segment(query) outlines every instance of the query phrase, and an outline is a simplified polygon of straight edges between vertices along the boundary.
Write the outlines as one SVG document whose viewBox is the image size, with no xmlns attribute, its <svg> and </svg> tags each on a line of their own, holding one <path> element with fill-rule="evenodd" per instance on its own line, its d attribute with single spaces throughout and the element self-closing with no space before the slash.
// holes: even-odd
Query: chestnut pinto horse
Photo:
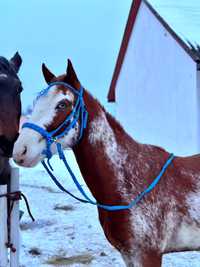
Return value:
<svg viewBox="0 0 200 267">
<path fill-rule="evenodd" d="M 113 212 L 98 208 L 100 222 L 107 238 L 113 246 L 119 250 L 127 266 L 142 267 L 160 267 L 163 253 L 200 249 L 200 156 L 192 156 L 190 157 L 176 157 L 163 175 L 158 185 L 132 209 L 117 211 Z M 150 145 L 141 144 L 132 139 L 121 126 L 101 105 L 86 89 L 83 97 L 89 115 L 87 127 L 84 132 L 83 138 L 78 142 L 80 127 L 80 121 L 64 136 L 58 140 L 64 148 L 72 148 L 84 179 L 98 203 L 110 205 L 122 205 L 130 203 L 133 198 L 151 183 L 160 171 L 170 155 L 164 149 Z M 49 132 L 58 128 L 72 111 L 75 104 L 76 96 L 70 89 L 61 85 L 53 87 L 36 101 L 30 123 L 36 124 Z M 28 167 L 34 166 L 44 158 L 43 152 L 46 148 L 46 141 L 39 133 L 29 128 L 23 128 L 15 145 L 13 156 L 16 163 Z M 80 83 L 70 61 L 68 61 L 67 72 L 63 75 L 55 77 L 43 63 L 43 74 L 48 84 L 59 81 L 67 83 L 78 91 L 80 87 Z M 52 152 L 56 153 L 56 146 L 54 142 L 51 148 Z M 59 130 L 62 132 L 66 126 Z"/>
<path fill-rule="evenodd" d="M 9 159 L 12 155 L 13 147 L 16 140 L 18 136 L 19 126 L 19 122 L 21 114 L 21 105 L 20 94 L 22 90 L 22 85 L 20 80 L 17 74 L 21 65 L 22 61 L 20 56 L 17 52 L 9 61 L 4 57 L 0 57 L 0 184 L 9 184 L 10 176 L 10 170 Z"/>
</svg>

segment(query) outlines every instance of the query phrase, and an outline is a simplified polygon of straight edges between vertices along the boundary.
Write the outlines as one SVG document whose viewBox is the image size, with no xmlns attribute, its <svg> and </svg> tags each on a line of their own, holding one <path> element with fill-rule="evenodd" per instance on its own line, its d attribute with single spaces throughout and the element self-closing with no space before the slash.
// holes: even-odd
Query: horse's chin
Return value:
<svg viewBox="0 0 200 267">
<path fill-rule="evenodd" d="M 36 157 L 33 159 L 32 159 L 28 158 L 30 159 L 25 159 L 22 161 L 18 161 L 14 159 L 15 163 L 20 166 L 23 167 L 29 168 L 36 167 L 41 161 L 42 160 L 40 156 Z"/>
<path fill-rule="evenodd" d="M 39 160 L 37 161 L 36 161 L 26 164 L 27 165 L 23 167 L 29 168 L 32 168 L 37 166 L 40 162 L 40 160 Z"/>
</svg>

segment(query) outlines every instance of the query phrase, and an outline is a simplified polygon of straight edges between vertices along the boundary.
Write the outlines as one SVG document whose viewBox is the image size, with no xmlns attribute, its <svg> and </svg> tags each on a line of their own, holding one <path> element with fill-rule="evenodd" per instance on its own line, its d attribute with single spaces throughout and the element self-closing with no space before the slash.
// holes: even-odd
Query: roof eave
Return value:
<svg viewBox="0 0 200 267">
<path fill-rule="evenodd" d="M 108 100 L 108 102 L 115 102 L 115 89 L 119 74 L 120 74 L 121 67 L 125 56 L 129 41 L 132 31 L 139 8 L 142 1 L 143 0 L 136 0 L 132 2 L 132 3 L 128 18 L 127 23 L 125 28 L 123 37 L 117 59 L 113 75 L 109 90 L 107 98 Z"/>
<path fill-rule="evenodd" d="M 187 43 L 182 40 L 166 22 L 157 12 L 147 0 L 136 0 L 132 2 L 132 3 L 128 18 L 120 48 L 117 59 L 113 75 L 108 94 L 107 98 L 109 103 L 110 102 L 115 102 L 116 99 L 115 90 L 117 82 L 121 69 L 125 56 L 128 45 L 134 25 L 137 15 L 140 6 L 142 1 L 147 5 L 150 10 L 156 17 L 160 22 L 173 37 L 185 51 L 197 64 L 200 64 L 200 50 L 199 48 L 195 49 L 189 42 Z"/>
<path fill-rule="evenodd" d="M 181 38 L 169 25 L 158 13 L 152 6 L 148 1 L 149 0 L 142 0 L 147 6 L 149 9 L 155 16 L 158 20 L 163 26 L 171 35 L 177 42 L 185 51 L 195 62 L 198 62 L 200 58 L 200 55 L 197 48 L 196 50 L 191 44 L 188 40 L 188 42 L 184 42 Z"/>
</svg>

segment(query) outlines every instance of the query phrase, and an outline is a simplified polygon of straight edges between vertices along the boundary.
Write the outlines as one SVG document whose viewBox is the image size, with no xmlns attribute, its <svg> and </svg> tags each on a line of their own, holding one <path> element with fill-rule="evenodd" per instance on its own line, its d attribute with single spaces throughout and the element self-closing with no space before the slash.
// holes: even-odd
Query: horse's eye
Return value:
<svg viewBox="0 0 200 267">
<path fill-rule="evenodd" d="M 66 108 L 66 106 L 67 106 L 65 102 L 60 102 L 62 103 L 59 103 L 56 107 L 57 110 L 61 110 Z"/>
<path fill-rule="evenodd" d="M 19 94 L 23 91 L 23 89 L 21 85 L 20 85 L 17 89 L 16 91 L 18 95 Z"/>
</svg>

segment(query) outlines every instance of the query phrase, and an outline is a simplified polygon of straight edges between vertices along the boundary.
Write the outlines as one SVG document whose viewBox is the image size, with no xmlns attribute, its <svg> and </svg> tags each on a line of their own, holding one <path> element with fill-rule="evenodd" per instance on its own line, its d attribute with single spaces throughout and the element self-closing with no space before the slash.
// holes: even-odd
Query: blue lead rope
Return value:
<svg viewBox="0 0 200 267">
<path fill-rule="evenodd" d="M 60 159 L 62 160 L 70 175 L 74 183 L 79 191 L 85 199 L 81 199 L 75 196 L 70 193 L 70 194 L 73 198 L 77 199 L 82 202 L 91 204 L 108 211 L 116 211 L 129 209 L 136 205 L 142 198 L 153 190 L 159 182 L 161 178 L 170 164 L 171 164 L 175 156 L 171 154 L 166 162 L 162 168 L 162 169 L 159 174 L 149 186 L 143 191 L 133 200 L 127 205 L 106 205 L 98 203 L 97 202 L 90 199 L 78 181 L 75 175 L 68 164 L 65 156 L 62 149 L 61 145 L 57 142 L 57 147 Z M 55 184 L 63 191 L 69 194 L 69 192 L 59 183 L 57 179 L 49 169 L 45 162 L 43 160 L 42 163 L 44 167 L 50 175 Z"/>
<path fill-rule="evenodd" d="M 136 196 L 136 198 L 127 205 L 106 205 L 98 203 L 94 200 L 91 200 L 86 193 L 78 181 L 75 175 L 71 169 L 67 161 L 65 156 L 61 145 L 57 140 L 63 137 L 73 128 L 74 128 L 78 121 L 80 122 L 79 135 L 78 141 L 82 138 L 83 132 L 87 125 L 88 114 L 84 103 L 83 96 L 83 89 L 82 85 L 78 91 L 70 85 L 66 83 L 62 82 L 55 82 L 50 84 L 47 88 L 41 91 L 36 100 L 42 96 L 46 95 L 51 87 L 57 85 L 61 85 L 71 90 L 77 97 L 75 105 L 72 111 L 69 116 L 67 116 L 63 123 L 57 128 L 51 132 L 48 132 L 43 128 L 33 123 L 27 123 L 23 124 L 22 128 L 29 128 L 39 133 L 46 141 L 46 148 L 43 152 L 47 159 L 47 164 L 43 159 L 42 163 L 47 172 L 57 186 L 64 192 L 68 194 L 72 197 L 84 203 L 88 203 L 109 211 L 116 211 L 129 209 L 136 205 L 143 197 L 152 191 L 159 182 L 168 167 L 172 162 L 174 158 L 173 154 L 170 155 L 159 174 L 150 185 L 146 189 Z M 72 179 L 77 188 L 84 198 L 84 199 L 78 197 L 66 190 L 54 175 L 53 172 L 53 168 L 51 167 L 50 160 L 52 156 L 51 147 L 52 143 L 56 143 L 57 149 L 60 159 L 64 164 Z M 63 126 L 67 126 L 62 133 L 58 134 L 58 132 Z"/>
</svg>

